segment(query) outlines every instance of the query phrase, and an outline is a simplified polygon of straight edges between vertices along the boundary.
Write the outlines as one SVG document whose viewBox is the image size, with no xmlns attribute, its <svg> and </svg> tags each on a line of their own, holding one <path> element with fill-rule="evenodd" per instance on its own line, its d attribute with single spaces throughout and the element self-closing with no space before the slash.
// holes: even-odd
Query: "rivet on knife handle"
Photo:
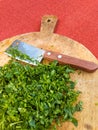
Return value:
<svg viewBox="0 0 98 130">
<path fill-rule="evenodd" d="M 98 70 L 98 65 L 93 62 L 88 61 L 80 59 L 66 55 L 61 54 L 56 52 L 48 51 L 46 51 L 44 55 L 44 58 L 50 60 L 50 61 L 57 60 L 59 63 L 64 64 L 68 64 L 76 68 L 78 68 L 84 70 L 88 72 L 94 72 L 97 68 Z"/>
</svg>

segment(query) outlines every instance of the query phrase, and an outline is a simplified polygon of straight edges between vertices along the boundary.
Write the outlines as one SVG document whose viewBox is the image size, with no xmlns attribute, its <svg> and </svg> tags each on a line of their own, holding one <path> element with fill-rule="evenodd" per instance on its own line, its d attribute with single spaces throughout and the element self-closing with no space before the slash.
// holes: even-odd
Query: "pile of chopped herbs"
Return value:
<svg viewBox="0 0 98 130">
<path fill-rule="evenodd" d="M 74 113 L 82 110 L 82 102 L 77 100 L 80 93 L 79 91 L 74 89 L 75 87 L 75 82 L 71 80 L 70 75 L 70 73 L 74 73 L 74 69 L 69 66 L 65 65 L 66 66 L 57 65 L 59 64 L 55 61 L 47 65 L 43 64 L 38 64 L 38 66 L 34 67 L 33 67 L 28 64 L 24 65 L 15 60 L 11 60 L 9 63 L 4 66 L 0 68 L 0 130 L 48 130 L 54 128 L 55 128 L 53 124 L 61 124 L 61 122 L 68 121 L 72 122 L 76 127 L 78 125 L 78 121 L 74 117 Z"/>
</svg>

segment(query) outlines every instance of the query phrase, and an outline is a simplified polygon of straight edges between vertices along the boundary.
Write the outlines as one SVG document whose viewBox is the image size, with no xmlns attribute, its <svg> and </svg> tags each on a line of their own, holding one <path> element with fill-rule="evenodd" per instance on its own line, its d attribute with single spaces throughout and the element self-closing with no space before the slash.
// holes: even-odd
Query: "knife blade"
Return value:
<svg viewBox="0 0 98 130">
<path fill-rule="evenodd" d="M 19 40 L 15 40 L 11 45 L 11 46 L 6 49 L 5 53 L 10 56 L 12 56 L 12 55 L 9 50 L 11 50 L 13 48 L 17 48 L 17 50 L 23 54 L 28 56 L 29 58 L 30 56 L 30 59 L 26 58 L 28 59 L 24 58 L 26 59 L 22 59 L 18 56 L 14 57 L 18 60 L 22 60 L 21 61 L 34 65 L 37 65 L 37 62 L 41 62 L 43 58 L 47 59 L 51 61 L 56 60 L 61 64 L 68 64 L 72 66 L 73 67 L 78 68 L 76 69 L 81 69 L 88 72 L 93 72 L 98 69 L 98 64 L 96 64 L 96 63 L 84 60 L 70 56 L 62 54 L 58 52 L 54 52 L 50 50 L 44 50 L 36 47 L 32 45 L 31 45 Z M 31 59 L 33 60 L 30 60 Z"/>
</svg>

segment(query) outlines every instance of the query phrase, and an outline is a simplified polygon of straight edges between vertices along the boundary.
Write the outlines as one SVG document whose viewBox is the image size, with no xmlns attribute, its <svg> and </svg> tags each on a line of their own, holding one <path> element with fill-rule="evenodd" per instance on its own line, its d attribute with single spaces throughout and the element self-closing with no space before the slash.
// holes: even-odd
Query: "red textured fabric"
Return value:
<svg viewBox="0 0 98 130">
<path fill-rule="evenodd" d="M 59 19 L 58 24 L 55 31 L 56 33 L 67 36 L 81 43 L 85 46 L 98 58 L 98 0 L 0 0 L 0 41 L 9 37 L 15 36 L 15 35 L 24 33 L 31 32 L 39 31 L 40 23 L 41 18 L 43 15 L 50 14 L 56 15 Z"/>
</svg>

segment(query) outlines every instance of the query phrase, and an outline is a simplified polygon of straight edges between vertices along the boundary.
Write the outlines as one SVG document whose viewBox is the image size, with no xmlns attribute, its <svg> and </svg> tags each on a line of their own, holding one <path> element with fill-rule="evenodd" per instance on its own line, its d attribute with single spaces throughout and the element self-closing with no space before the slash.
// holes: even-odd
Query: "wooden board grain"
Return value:
<svg viewBox="0 0 98 130">
<path fill-rule="evenodd" d="M 34 32 L 18 35 L 14 37 L 10 38 L 0 42 L 0 66 L 2 66 L 8 62 L 10 58 L 6 55 L 4 53 L 5 49 L 11 45 L 11 44 L 14 40 L 18 39 L 33 45 L 37 47 L 54 51 L 69 55 L 69 56 L 73 56 L 78 58 L 90 61 L 92 61 L 98 64 L 98 61 L 92 53 L 86 48 L 81 44 L 67 37 L 63 36 L 53 33 L 54 29 L 55 26 L 57 21 L 57 17 L 53 16 L 44 16 L 41 23 L 41 28 L 40 32 Z M 98 70 L 92 73 L 88 73 L 83 71 L 82 70 L 80 74 L 77 73 L 80 71 L 76 71 L 75 74 L 71 75 L 72 79 L 77 81 L 76 89 L 80 90 L 82 93 L 80 97 L 84 104 L 83 103 L 83 108 L 84 108 L 82 112 L 78 113 L 75 114 L 76 118 L 77 118 L 79 123 L 78 127 L 76 127 L 71 123 L 69 122 L 63 123 L 61 127 L 58 127 L 58 130 L 98 130 L 98 105 L 95 104 L 98 104 Z M 43 61 L 46 62 L 48 61 Z"/>
</svg>

